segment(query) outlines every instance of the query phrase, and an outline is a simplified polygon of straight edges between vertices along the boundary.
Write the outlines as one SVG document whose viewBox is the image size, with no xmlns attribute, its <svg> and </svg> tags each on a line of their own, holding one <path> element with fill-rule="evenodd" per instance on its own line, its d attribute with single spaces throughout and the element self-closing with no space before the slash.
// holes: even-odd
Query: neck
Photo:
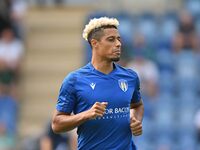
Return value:
<svg viewBox="0 0 200 150">
<path fill-rule="evenodd" d="M 97 59 L 95 57 L 95 60 L 93 56 L 92 58 L 92 61 L 91 62 L 95 69 L 105 74 L 109 74 L 113 69 L 113 62 L 112 61 L 108 61 Z"/>
</svg>

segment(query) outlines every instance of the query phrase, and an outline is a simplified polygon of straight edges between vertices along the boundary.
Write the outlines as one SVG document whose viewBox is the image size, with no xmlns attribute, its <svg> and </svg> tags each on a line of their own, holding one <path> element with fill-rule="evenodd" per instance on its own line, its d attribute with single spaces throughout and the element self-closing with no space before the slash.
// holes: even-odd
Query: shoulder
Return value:
<svg viewBox="0 0 200 150">
<path fill-rule="evenodd" d="M 80 68 L 73 72 L 79 77 L 80 76 L 83 76 L 89 74 L 91 71 L 90 65 L 88 64 Z"/>
<path fill-rule="evenodd" d="M 85 75 L 88 75 L 86 74 L 90 73 L 90 69 L 87 64 L 86 66 L 84 66 L 76 70 L 71 72 L 64 78 L 63 83 L 70 83 L 74 84 L 77 80 Z"/>
<path fill-rule="evenodd" d="M 120 72 L 132 77 L 137 78 L 138 78 L 138 74 L 133 70 L 132 69 L 123 67 L 117 64 L 116 65 L 116 66 Z"/>
<path fill-rule="evenodd" d="M 76 74 L 73 70 L 73 72 L 71 72 L 64 78 L 63 82 L 64 84 L 67 83 L 71 82 L 72 83 L 76 81 Z"/>
</svg>

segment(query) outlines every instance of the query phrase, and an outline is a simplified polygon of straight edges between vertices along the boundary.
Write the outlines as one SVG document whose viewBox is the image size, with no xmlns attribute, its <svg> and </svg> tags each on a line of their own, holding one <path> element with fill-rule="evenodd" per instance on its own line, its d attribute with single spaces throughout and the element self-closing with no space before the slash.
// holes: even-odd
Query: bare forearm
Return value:
<svg viewBox="0 0 200 150">
<path fill-rule="evenodd" d="M 64 132 L 72 130 L 89 119 L 86 114 L 86 112 L 84 112 L 74 115 L 63 115 L 65 114 L 58 115 L 53 117 L 52 126 L 53 131 L 57 133 Z"/>
<path fill-rule="evenodd" d="M 102 117 L 105 112 L 105 109 L 108 103 L 106 102 L 96 102 L 89 110 L 76 114 L 77 115 L 72 115 L 56 111 L 54 114 L 52 124 L 52 128 L 54 132 L 58 133 L 67 131 L 71 130 L 75 128 L 83 123 L 88 120 L 93 119 L 99 116 Z"/>
<path fill-rule="evenodd" d="M 133 113 L 136 119 L 142 122 L 143 117 L 144 109 L 143 105 L 142 105 L 138 107 L 133 109 Z"/>
<path fill-rule="evenodd" d="M 135 105 L 132 105 L 131 110 L 132 115 L 138 120 L 142 122 L 144 112 L 144 108 L 142 100 L 141 100 L 139 104 Z"/>
</svg>

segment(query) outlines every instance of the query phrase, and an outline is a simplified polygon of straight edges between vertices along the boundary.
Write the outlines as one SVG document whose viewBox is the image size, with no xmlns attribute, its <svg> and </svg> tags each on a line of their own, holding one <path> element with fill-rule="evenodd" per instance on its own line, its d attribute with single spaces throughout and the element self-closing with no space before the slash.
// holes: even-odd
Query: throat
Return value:
<svg viewBox="0 0 200 150">
<path fill-rule="evenodd" d="M 97 70 L 105 74 L 108 74 L 112 72 L 115 67 L 113 62 L 108 64 L 102 63 L 94 63 L 92 62 L 93 67 Z"/>
</svg>

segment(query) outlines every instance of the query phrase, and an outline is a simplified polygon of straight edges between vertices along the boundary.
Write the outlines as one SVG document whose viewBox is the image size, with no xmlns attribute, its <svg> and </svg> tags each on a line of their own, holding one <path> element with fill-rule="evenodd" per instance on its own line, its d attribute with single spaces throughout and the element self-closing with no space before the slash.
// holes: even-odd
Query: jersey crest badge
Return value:
<svg viewBox="0 0 200 150">
<path fill-rule="evenodd" d="M 90 85 L 93 90 L 94 90 L 94 89 L 96 85 L 96 83 L 91 83 Z"/>
<path fill-rule="evenodd" d="M 119 87 L 120 87 L 122 91 L 126 92 L 128 89 L 128 84 L 127 80 L 121 79 L 119 80 L 118 81 Z"/>
</svg>

